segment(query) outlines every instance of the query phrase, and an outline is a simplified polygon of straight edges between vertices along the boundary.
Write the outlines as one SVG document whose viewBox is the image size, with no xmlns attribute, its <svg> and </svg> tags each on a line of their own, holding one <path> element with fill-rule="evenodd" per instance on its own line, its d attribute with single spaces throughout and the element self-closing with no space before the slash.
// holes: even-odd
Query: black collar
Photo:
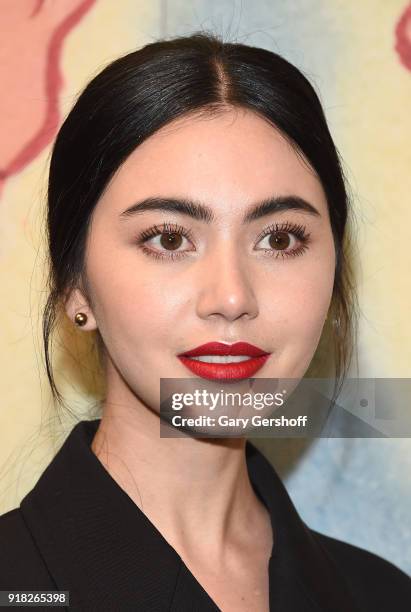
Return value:
<svg viewBox="0 0 411 612">
<path fill-rule="evenodd" d="M 70 609 L 99 610 L 183 611 L 194 609 L 186 601 L 196 601 L 196 612 L 219 610 L 215 604 L 189 570 L 180 557 L 146 516 L 109 474 L 91 450 L 90 446 L 100 420 L 80 421 L 72 430 L 61 448 L 33 488 L 20 503 L 23 516 L 59 590 L 70 590 Z M 270 610 L 309 612 L 349 612 L 357 610 L 343 579 L 316 537 L 299 516 L 282 482 L 269 462 L 251 442 L 246 442 L 246 456 L 250 479 L 254 489 L 270 512 L 274 536 L 274 548 L 269 564 L 270 592 Z"/>
</svg>

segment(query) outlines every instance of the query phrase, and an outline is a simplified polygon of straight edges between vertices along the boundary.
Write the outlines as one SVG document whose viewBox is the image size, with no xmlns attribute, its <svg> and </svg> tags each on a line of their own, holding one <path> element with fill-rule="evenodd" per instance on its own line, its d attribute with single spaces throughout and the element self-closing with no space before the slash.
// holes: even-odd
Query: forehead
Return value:
<svg viewBox="0 0 411 612">
<path fill-rule="evenodd" d="M 120 212 L 126 203 L 154 195 L 182 196 L 200 198 L 217 209 L 227 211 L 227 205 L 239 207 L 253 201 L 274 195 L 298 195 L 316 203 L 318 208 L 326 208 L 325 197 L 319 180 L 312 168 L 301 157 L 279 131 L 253 112 L 243 109 L 234 109 L 212 117 L 187 116 L 171 122 L 156 132 L 134 150 L 115 174 L 105 193 L 103 205 L 113 207 Z"/>
</svg>

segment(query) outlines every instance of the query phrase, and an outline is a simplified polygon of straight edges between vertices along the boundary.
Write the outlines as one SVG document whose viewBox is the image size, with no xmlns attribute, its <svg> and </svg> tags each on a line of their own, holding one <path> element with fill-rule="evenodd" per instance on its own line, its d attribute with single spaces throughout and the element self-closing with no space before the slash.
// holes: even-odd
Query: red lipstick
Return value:
<svg viewBox="0 0 411 612">
<path fill-rule="evenodd" d="M 262 349 L 246 342 L 238 342 L 231 345 L 225 344 L 218 342 L 210 342 L 178 355 L 178 359 L 192 372 L 197 376 L 213 380 L 236 379 L 245 379 L 254 375 L 264 364 L 267 360 L 270 354 Z M 227 362 L 221 363 L 211 361 L 213 357 L 227 357 Z M 229 356 L 236 357 L 247 357 L 247 359 L 241 360 L 229 360 Z M 195 359 L 200 357 L 210 357 L 210 361 Z"/>
</svg>

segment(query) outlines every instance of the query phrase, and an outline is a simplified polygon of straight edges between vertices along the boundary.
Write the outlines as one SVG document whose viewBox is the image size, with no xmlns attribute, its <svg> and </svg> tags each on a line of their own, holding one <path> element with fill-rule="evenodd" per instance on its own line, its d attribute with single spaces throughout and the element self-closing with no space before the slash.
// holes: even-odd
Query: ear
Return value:
<svg viewBox="0 0 411 612">
<path fill-rule="evenodd" d="M 64 308 L 72 323 L 75 324 L 75 317 L 78 312 L 81 312 L 87 315 L 87 321 L 85 325 L 81 327 L 82 330 L 89 331 L 97 329 L 97 324 L 92 310 L 87 299 L 80 289 L 76 288 L 66 293 L 64 300 Z"/>
</svg>

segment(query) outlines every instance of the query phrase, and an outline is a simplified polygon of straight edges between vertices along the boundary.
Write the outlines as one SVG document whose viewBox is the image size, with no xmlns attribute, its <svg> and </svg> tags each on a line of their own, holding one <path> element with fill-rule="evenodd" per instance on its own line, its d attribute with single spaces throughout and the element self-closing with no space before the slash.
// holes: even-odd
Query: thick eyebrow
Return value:
<svg viewBox="0 0 411 612">
<path fill-rule="evenodd" d="M 149 211 L 168 211 L 188 216 L 194 219 L 208 223 L 215 221 L 215 216 L 212 208 L 199 201 L 183 198 L 155 197 L 149 197 L 134 204 L 119 214 L 120 220 L 124 221 L 139 214 Z M 253 204 L 246 212 L 243 218 L 243 223 L 248 223 L 274 213 L 278 213 L 289 210 L 295 210 L 315 216 L 321 217 L 320 213 L 314 206 L 304 199 L 295 195 L 288 195 L 286 196 L 275 196 Z"/>
</svg>

